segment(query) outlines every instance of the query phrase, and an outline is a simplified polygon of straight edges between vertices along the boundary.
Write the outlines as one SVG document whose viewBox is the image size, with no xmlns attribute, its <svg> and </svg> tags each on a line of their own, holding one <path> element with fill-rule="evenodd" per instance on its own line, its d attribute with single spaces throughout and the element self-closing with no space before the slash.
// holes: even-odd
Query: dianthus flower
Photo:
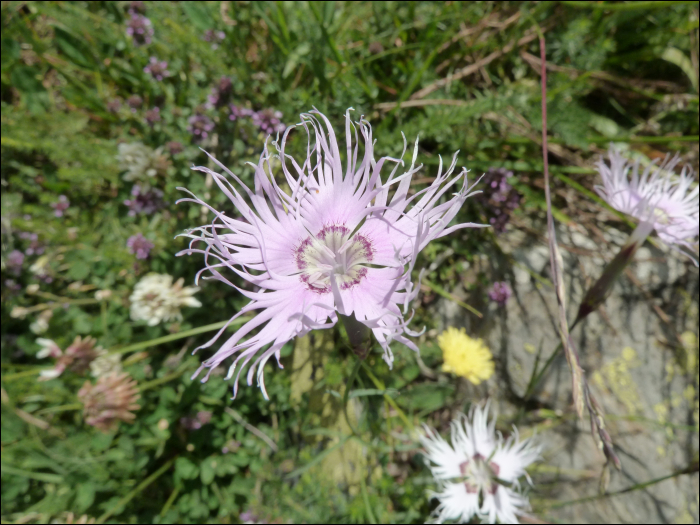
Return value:
<svg viewBox="0 0 700 525">
<path fill-rule="evenodd" d="M 451 446 L 436 432 L 425 426 L 425 435 L 420 438 L 425 451 L 426 461 L 440 490 L 432 495 L 440 501 L 434 515 L 435 522 L 440 523 L 446 520 L 456 520 L 463 523 L 469 522 L 475 515 L 484 523 L 518 523 L 517 517 L 528 505 L 527 498 L 520 493 L 519 479 L 526 474 L 525 468 L 538 459 L 540 449 L 529 440 L 520 440 L 517 431 L 506 440 L 495 429 L 495 419 L 489 423 L 488 404 L 484 409 L 474 406 L 468 417 L 463 415 L 451 422 Z"/>
<path fill-rule="evenodd" d="M 474 339 L 468 336 L 464 328 L 458 329 L 450 327 L 437 337 L 439 347 L 442 349 L 444 359 L 443 370 L 464 377 L 476 385 L 490 378 L 494 371 L 494 365 L 491 352 L 481 339 Z"/>
<path fill-rule="evenodd" d="M 574 325 L 598 308 L 610 293 L 613 285 L 650 233 L 655 230 L 661 239 L 672 249 L 688 257 L 698 266 L 697 239 L 700 232 L 700 208 L 699 191 L 693 172 L 684 166 L 679 176 L 671 173 L 680 160 L 679 155 L 665 159 L 659 167 L 652 163 L 640 175 L 639 161 L 629 162 L 612 145 L 609 151 L 610 167 L 601 159 L 597 165 L 604 186 L 596 186 L 596 191 L 614 208 L 637 219 L 639 223 L 626 243 L 611 262 L 607 264 L 601 276 L 586 293 L 580 305 Z"/>
<path fill-rule="evenodd" d="M 345 121 L 347 151 L 345 172 L 334 130 L 327 118 L 316 110 L 301 115 L 302 123 L 286 130 L 279 145 L 274 143 L 289 192 L 279 187 L 271 169 L 272 157 L 266 143 L 255 171 L 255 191 L 251 191 L 239 178 L 211 156 L 213 162 L 234 180 L 236 187 L 224 176 L 205 167 L 192 168 L 210 175 L 242 216 L 231 219 L 195 196 L 183 199 L 211 209 L 215 216 L 212 224 L 199 227 L 186 234 L 194 240 L 180 254 L 204 253 L 206 266 L 196 276 L 207 270 L 213 278 L 235 288 L 252 301 L 230 320 L 252 311 L 260 311 L 223 344 L 216 354 L 204 362 L 194 376 L 207 367 L 206 382 L 212 370 L 228 358 L 235 356 L 227 378 L 231 378 L 241 362 L 233 389 L 236 395 L 241 369 L 255 358 L 247 377 L 249 386 L 256 369 L 258 382 L 265 397 L 263 366 L 273 354 L 279 362 L 281 346 L 298 336 L 335 325 L 340 317 L 364 338 L 370 328 L 384 351 L 384 360 L 391 366 L 394 357 L 388 344 L 395 340 L 418 352 L 417 346 L 405 336 L 419 335 L 408 329 L 404 315 L 418 291 L 411 276 L 417 255 L 430 241 L 466 227 L 482 226 L 469 223 L 448 226 L 467 198 L 475 193 L 467 182 L 466 169 L 453 176 L 457 154 L 445 173 L 441 164 L 433 184 L 409 196 L 411 178 L 422 166 L 416 167 L 417 141 L 410 167 L 401 175 L 395 176 L 403 160 L 385 157 L 375 162 L 371 126 L 362 118 L 354 125 L 347 110 Z M 306 157 L 299 162 L 284 151 L 290 131 L 301 126 L 308 134 Z M 220 273 L 225 267 L 258 288 L 255 292 L 239 288 Z M 389 162 L 395 165 L 385 181 L 379 171 Z M 359 157 L 358 130 L 364 140 L 363 155 Z M 224 331 L 225 327 L 201 348 L 210 347 Z M 449 190 L 456 191 L 450 199 L 444 198 Z M 311 127 L 316 138 L 313 147 Z"/>
<path fill-rule="evenodd" d="M 630 162 L 611 146 L 609 151 L 610 167 L 600 158 L 597 167 L 604 184 L 595 188 L 599 195 L 617 210 L 633 217 L 640 221 L 640 231 L 636 236 L 641 238 L 641 243 L 651 231 L 655 230 L 660 238 L 672 248 L 690 257 L 697 266 L 699 261 L 691 253 L 697 245 L 697 240 L 700 230 L 700 210 L 699 191 L 693 172 L 689 167 L 684 166 L 680 175 L 672 174 L 673 170 L 680 161 L 680 156 L 668 157 L 658 166 L 652 163 L 640 175 L 639 161 Z"/>
<path fill-rule="evenodd" d="M 177 282 L 173 284 L 173 277 L 169 275 L 152 273 L 147 275 L 138 282 L 130 298 L 131 306 L 130 313 L 132 320 L 147 320 L 149 326 L 154 326 L 163 321 L 178 320 L 182 319 L 180 308 L 184 306 L 198 307 L 202 304 L 192 296 L 200 289 L 196 287 L 183 287 L 184 279 L 180 278 Z"/>
</svg>

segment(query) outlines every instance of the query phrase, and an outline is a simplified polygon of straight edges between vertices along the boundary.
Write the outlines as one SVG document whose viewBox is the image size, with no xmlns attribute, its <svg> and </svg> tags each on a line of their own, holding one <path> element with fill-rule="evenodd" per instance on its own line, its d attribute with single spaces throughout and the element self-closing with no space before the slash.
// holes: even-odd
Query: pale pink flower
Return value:
<svg viewBox="0 0 700 525">
<path fill-rule="evenodd" d="M 425 434 L 419 438 L 425 450 L 426 461 L 440 490 L 432 495 L 440 502 L 434 514 L 434 522 L 441 523 L 446 520 L 456 520 L 463 523 L 469 522 L 476 515 L 483 523 L 518 523 L 517 515 L 522 514 L 528 505 L 527 498 L 520 493 L 519 478 L 527 476 L 525 468 L 539 458 L 540 448 L 527 439 L 521 441 L 515 428 L 513 434 L 506 441 L 495 429 L 495 418 L 489 423 L 488 404 L 483 408 L 475 406 L 467 417 L 462 415 L 451 422 L 451 446 L 436 432 L 425 426 Z"/>
<path fill-rule="evenodd" d="M 255 170 L 254 192 L 212 156 L 212 161 L 234 181 L 203 166 L 193 169 L 209 174 L 238 210 L 240 218 L 232 219 L 195 196 L 183 199 L 209 208 L 215 215 L 212 224 L 196 228 L 186 235 L 192 238 L 189 248 L 177 254 L 204 253 L 206 266 L 196 276 L 208 270 L 210 277 L 233 287 L 252 300 L 230 320 L 255 310 L 259 312 L 224 343 L 215 355 L 205 361 L 194 376 L 209 368 L 205 382 L 212 370 L 228 358 L 234 357 L 227 379 L 238 369 L 233 390 L 236 395 L 240 370 L 254 359 L 247 376 L 249 386 L 257 368 L 257 380 L 264 396 L 263 367 L 273 354 L 279 362 L 282 345 L 313 330 L 334 327 L 340 315 L 349 316 L 371 330 L 384 351 L 384 360 L 391 366 L 394 357 L 389 345 L 395 340 L 418 352 L 417 346 L 405 336 L 419 335 L 409 329 L 404 315 L 419 289 L 411 279 L 416 256 L 430 241 L 466 227 L 484 226 L 468 223 L 448 226 L 466 199 L 473 194 L 465 168 L 454 176 L 456 153 L 446 172 L 441 162 L 435 181 L 428 187 L 409 196 L 411 178 L 422 166 L 416 166 L 417 142 L 409 169 L 397 176 L 403 160 L 385 157 L 374 162 L 372 129 L 364 118 L 353 124 L 348 110 L 345 117 L 346 155 L 342 161 L 335 133 L 327 118 L 316 110 L 301 115 L 301 123 L 286 130 L 274 156 L 265 147 Z M 299 162 L 284 151 L 291 130 L 299 127 L 307 131 L 307 156 Z M 220 272 L 227 268 L 256 287 L 256 292 L 238 288 Z M 289 192 L 281 189 L 272 173 L 273 156 L 279 159 Z M 380 173 L 385 164 L 394 164 L 390 175 L 383 180 Z M 200 349 L 211 346 L 224 332 L 224 327 Z"/>
<path fill-rule="evenodd" d="M 630 162 L 611 146 L 609 151 L 610 167 L 602 159 L 596 164 L 604 184 L 595 188 L 599 195 L 614 208 L 639 220 L 643 231 L 637 235 L 642 240 L 654 229 L 661 239 L 672 248 L 690 257 L 697 266 L 697 257 L 691 253 L 697 248 L 697 238 L 699 234 L 700 215 L 699 192 L 692 169 L 684 166 L 679 176 L 671 173 L 680 160 L 678 154 L 672 158 L 667 157 L 660 165 L 650 164 L 640 174 L 639 161 Z"/>
</svg>

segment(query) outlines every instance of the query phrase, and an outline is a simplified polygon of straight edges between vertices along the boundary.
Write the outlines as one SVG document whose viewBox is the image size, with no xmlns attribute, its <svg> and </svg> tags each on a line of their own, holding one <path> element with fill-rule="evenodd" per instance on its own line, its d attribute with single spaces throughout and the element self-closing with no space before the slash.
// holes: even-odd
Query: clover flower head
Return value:
<svg viewBox="0 0 700 525">
<path fill-rule="evenodd" d="M 198 307 L 202 304 L 192 296 L 200 289 L 196 287 L 183 287 L 184 279 L 181 278 L 173 284 L 173 277 L 169 275 L 152 273 L 147 275 L 138 282 L 130 298 L 131 306 L 130 314 L 133 321 L 142 320 L 147 321 L 149 326 L 154 326 L 164 321 L 181 320 L 182 316 L 180 310 L 182 306 Z"/>
<path fill-rule="evenodd" d="M 95 359 L 105 351 L 100 347 L 96 347 L 96 340 L 89 336 L 84 338 L 77 336 L 71 345 L 63 351 L 52 341 L 47 339 L 39 338 L 36 341 L 43 347 L 37 354 L 38 358 L 54 357 L 56 361 L 54 368 L 49 370 L 42 370 L 40 373 L 40 380 L 43 381 L 59 377 L 66 369 L 79 374 L 84 373 Z"/>
<path fill-rule="evenodd" d="M 155 245 L 147 239 L 140 233 L 139 233 L 127 239 L 127 246 L 132 254 L 136 255 L 136 259 L 144 259 L 148 258 L 150 251 Z"/>
<path fill-rule="evenodd" d="M 609 151 L 610 166 L 602 158 L 596 164 L 604 185 L 595 188 L 598 193 L 610 206 L 647 224 L 649 228 L 655 230 L 660 238 L 673 249 L 689 257 L 698 265 L 697 256 L 693 254 L 697 247 L 697 239 L 700 232 L 700 210 L 699 191 L 693 171 L 685 165 L 679 175 L 674 175 L 673 170 L 680 161 L 680 156 L 668 157 L 659 165 L 653 163 L 647 166 L 640 174 L 639 160 L 630 162 L 612 145 Z"/>
<path fill-rule="evenodd" d="M 30 331 L 38 335 L 43 333 L 47 331 L 49 327 L 49 323 L 53 315 L 53 310 L 48 309 L 41 312 L 37 317 L 34 322 L 30 323 Z"/>
<path fill-rule="evenodd" d="M 440 501 L 434 515 L 435 522 L 441 523 L 448 519 L 466 523 L 476 516 L 486 523 L 518 523 L 517 515 L 522 514 L 528 505 L 527 498 L 521 494 L 519 479 L 526 475 L 525 468 L 539 458 L 540 448 L 529 439 L 520 440 L 516 429 L 506 441 L 495 429 L 495 418 L 489 422 L 489 407 L 487 403 L 484 409 L 474 405 L 468 416 L 462 415 L 451 422 L 451 446 L 437 432 L 427 427 L 420 440 L 425 450 L 426 461 L 438 486 L 438 491 L 431 495 Z"/>
<path fill-rule="evenodd" d="M 90 372 L 93 377 L 98 378 L 102 376 L 117 372 L 117 373 L 122 371 L 121 358 L 120 354 L 116 353 L 111 354 L 98 346 L 98 355 L 90 364 Z"/>
<path fill-rule="evenodd" d="M 141 407 L 136 403 L 140 396 L 137 383 L 127 372 L 113 372 L 99 377 L 94 385 L 87 380 L 78 393 L 78 399 L 84 406 L 84 415 L 87 424 L 93 426 L 106 433 L 112 430 L 117 426 L 119 421 L 132 422 L 135 417 L 134 412 Z"/>
<path fill-rule="evenodd" d="M 365 119 L 352 123 L 349 109 L 345 116 L 346 158 L 342 160 L 334 129 L 326 117 L 316 110 L 301 115 L 301 123 L 286 130 L 279 143 L 273 142 L 278 155 L 272 156 L 266 143 L 255 170 L 254 191 L 213 157 L 209 157 L 228 177 L 203 166 L 192 168 L 210 175 L 236 208 L 239 218 L 229 217 L 190 193 L 191 198 L 182 199 L 208 208 L 215 215 L 211 225 L 200 226 L 184 235 L 194 240 L 180 254 L 204 253 L 206 266 L 197 275 L 197 280 L 205 270 L 210 277 L 237 289 L 251 301 L 232 318 L 254 311 L 259 312 L 224 343 L 216 353 L 202 364 L 195 376 L 206 368 L 209 372 L 233 356 L 228 378 L 235 376 L 234 397 L 242 368 L 253 361 L 247 376 L 249 386 L 257 369 L 257 380 L 265 397 L 263 366 L 274 355 L 279 363 L 281 346 L 298 336 L 335 325 L 340 315 L 350 317 L 372 332 L 384 351 L 384 360 L 391 366 L 394 357 L 389 344 L 395 340 L 418 352 L 418 348 L 407 336 L 420 335 L 410 330 L 404 315 L 419 289 L 411 278 L 417 255 L 429 242 L 462 228 L 484 226 L 470 223 L 449 225 L 467 198 L 475 193 L 467 182 L 465 169 L 455 175 L 456 155 L 445 172 L 441 161 L 435 181 L 428 187 L 409 195 L 411 178 L 422 166 L 416 166 L 417 140 L 409 167 L 399 158 L 385 157 L 375 161 L 372 129 Z M 306 132 L 306 156 L 298 161 L 285 150 L 290 133 L 298 127 Z M 221 272 L 229 270 L 258 288 L 254 291 L 239 288 Z M 273 173 L 273 164 L 280 169 L 289 190 L 281 189 Z M 224 328 L 201 348 L 210 347 L 223 332 Z M 384 166 L 394 165 L 387 177 L 380 174 Z"/>
<path fill-rule="evenodd" d="M 444 359 L 443 370 L 465 378 L 477 385 L 491 377 L 494 371 L 494 365 L 491 352 L 481 339 L 474 339 L 468 336 L 464 328 L 458 329 L 454 327 L 450 327 L 437 337 L 439 347 L 442 349 Z"/>
<path fill-rule="evenodd" d="M 138 180 L 147 181 L 154 178 L 156 175 L 165 173 L 169 165 L 169 161 L 162 153 L 162 147 L 154 150 L 140 142 L 128 143 L 125 142 L 118 145 L 118 152 L 117 159 L 121 170 L 127 172 L 123 175 L 124 180 L 131 181 Z"/>
</svg>

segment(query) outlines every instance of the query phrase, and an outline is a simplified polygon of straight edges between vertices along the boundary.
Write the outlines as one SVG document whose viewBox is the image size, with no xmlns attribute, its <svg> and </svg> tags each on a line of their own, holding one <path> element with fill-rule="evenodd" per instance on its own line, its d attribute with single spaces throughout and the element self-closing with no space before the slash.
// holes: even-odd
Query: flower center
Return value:
<svg viewBox="0 0 700 525">
<path fill-rule="evenodd" d="M 367 238 L 360 234 L 351 235 L 351 231 L 343 225 L 330 225 L 322 228 L 316 235 L 307 238 L 295 249 L 295 257 L 297 268 L 301 271 L 300 280 L 307 284 L 309 289 L 319 294 L 331 292 L 331 275 L 334 275 L 340 289 L 348 289 L 360 283 L 368 271 L 365 265 L 373 260 L 374 250 L 371 243 Z"/>
<path fill-rule="evenodd" d="M 496 479 L 500 470 L 499 466 L 492 462 L 488 462 L 481 454 L 477 454 L 469 460 L 460 464 L 460 470 L 465 479 L 465 486 L 468 493 L 484 493 L 495 494 L 498 487 Z"/>
</svg>

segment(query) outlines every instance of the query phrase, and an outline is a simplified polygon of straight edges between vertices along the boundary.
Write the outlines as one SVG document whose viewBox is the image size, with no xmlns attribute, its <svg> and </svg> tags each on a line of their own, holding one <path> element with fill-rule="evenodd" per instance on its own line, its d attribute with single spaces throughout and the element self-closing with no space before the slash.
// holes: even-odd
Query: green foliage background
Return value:
<svg viewBox="0 0 700 525">
<path fill-rule="evenodd" d="M 265 136 L 248 124 L 228 119 L 228 108 L 204 109 L 210 91 L 223 75 L 233 80 L 232 103 L 256 109 L 273 108 L 283 113 L 283 123 L 297 123 L 299 113 L 316 107 L 339 125 L 348 106 L 373 123 L 379 155 L 399 155 L 403 131 L 410 143 L 420 134 L 424 176 L 432 176 L 440 159 L 461 150 L 459 160 L 477 175 L 492 166 L 516 170 L 515 185 L 526 197 L 517 214 L 542 216 L 539 74 L 531 59 L 540 55 L 533 28 L 536 22 L 545 31 L 550 69 L 548 102 L 550 140 L 563 154 L 551 156 L 557 185 L 585 192 L 595 183 L 589 159 L 610 141 L 628 143 L 652 157 L 693 146 L 698 138 L 697 52 L 697 3 L 529 2 L 147 2 L 144 7 L 155 31 L 151 44 L 137 47 L 126 34 L 128 2 L 3 2 L 2 7 L 2 256 L 27 246 L 17 232 L 37 233 L 46 250 L 52 283 L 46 284 L 26 269 L 38 258 L 27 256 L 21 276 L 2 275 L 2 513 L 4 523 L 29 515 L 41 521 L 69 511 L 116 522 L 231 522 L 250 509 L 266 520 L 320 522 L 423 522 L 435 505 L 428 500 L 429 474 L 408 435 L 411 425 L 432 421 L 455 403 L 453 383 L 425 383 L 413 356 L 399 348 L 393 373 L 374 354 L 360 377 L 363 435 L 355 439 L 372 463 L 358 487 L 324 482 L 317 465 L 339 436 L 324 427 L 307 393 L 292 402 L 292 375 L 268 364 L 266 402 L 257 388 L 242 385 L 236 401 L 229 401 L 231 384 L 216 376 L 205 384 L 188 379 L 203 357 L 188 355 L 208 334 L 179 337 L 189 330 L 231 317 L 245 302 L 234 291 L 205 281 L 197 296 L 204 306 L 185 310 L 182 323 L 149 327 L 129 319 L 128 298 L 136 282 L 149 271 L 168 273 L 191 284 L 203 261 L 197 257 L 174 257 L 186 242 L 175 235 L 206 222 L 198 207 L 176 203 L 182 185 L 220 209 L 232 210 L 229 202 L 190 167 L 208 161 L 187 129 L 189 117 L 202 110 L 215 122 L 214 138 L 201 145 L 248 182 Z M 46 336 L 65 348 L 76 335 L 92 335 L 106 349 L 124 348 L 125 367 L 139 383 L 143 393 L 135 422 L 107 435 L 85 425 L 75 395 L 86 378 L 66 373 L 56 380 L 36 382 L 37 373 L 47 365 L 34 357 L 39 349 L 27 319 L 11 318 L 11 309 L 48 303 L 55 309 Z M 133 185 L 123 180 L 116 159 L 118 143 L 138 141 L 156 149 L 173 140 L 185 145 L 154 183 L 164 191 L 168 207 L 150 216 L 129 217 L 124 204 Z M 494 240 L 492 232 L 475 230 L 445 238 L 427 248 L 418 267 L 427 266 L 449 247 L 454 253 L 425 276 L 437 289 L 453 289 L 464 266 Z M 338 332 L 316 389 L 339 393 L 354 364 Z M 156 245 L 149 260 L 139 261 L 127 250 L 126 239 L 140 231 Z M 472 74 L 416 99 L 418 91 L 496 53 Z M 172 75 L 159 82 L 143 71 L 151 55 L 166 61 Z M 212 411 L 212 420 L 197 431 L 187 431 L 177 422 L 200 411 Z M 136 95 L 144 99 L 141 110 L 110 112 L 108 102 Z M 487 221 L 484 210 L 470 200 L 457 218 L 464 221 Z M 430 341 L 423 343 L 423 359 L 430 368 L 440 366 L 441 353 Z M 72 203 L 62 218 L 55 217 L 51 206 L 63 193 Z M 239 423 L 241 419 L 273 439 L 277 452 Z M 162 120 L 151 127 L 144 121 L 145 110 L 158 106 Z M 435 326 L 428 309 L 420 308 L 413 323 Z M 569 203 L 557 196 L 557 218 L 567 221 Z M 216 47 L 202 37 L 210 29 L 225 35 Z M 95 290 L 112 290 L 110 300 L 92 300 Z M 395 409 L 379 394 L 393 388 Z M 40 294 L 26 294 L 29 284 L 40 284 Z M 11 277 L 22 287 L 16 292 L 5 283 Z M 147 343 L 173 333 L 169 343 Z M 282 352 L 291 366 L 291 344 Z"/>
</svg>

